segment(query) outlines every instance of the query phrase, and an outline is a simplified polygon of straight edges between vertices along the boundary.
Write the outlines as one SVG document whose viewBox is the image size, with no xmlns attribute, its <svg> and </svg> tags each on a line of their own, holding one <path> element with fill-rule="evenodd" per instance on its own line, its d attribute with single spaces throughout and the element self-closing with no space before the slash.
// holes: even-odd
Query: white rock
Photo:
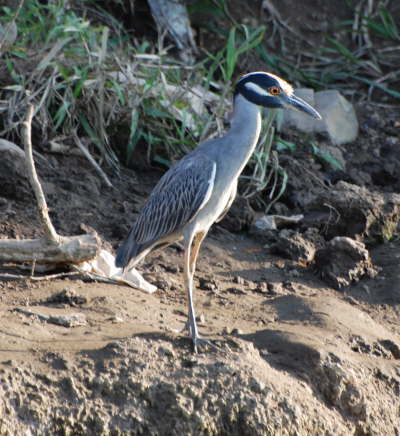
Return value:
<svg viewBox="0 0 400 436">
<path fill-rule="evenodd" d="M 336 90 L 321 91 L 316 93 L 311 89 L 301 88 L 295 90 L 295 95 L 301 98 L 314 107 L 322 115 L 322 120 L 317 120 L 312 118 L 305 113 L 288 109 L 284 111 L 283 123 L 296 129 L 306 133 L 318 132 L 323 133 L 327 133 L 333 144 L 338 145 L 350 142 L 356 139 L 358 132 L 358 120 L 353 105 Z"/>
<path fill-rule="evenodd" d="M 302 215 L 294 215 L 290 216 L 274 215 L 265 215 L 255 221 L 254 225 L 257 229 L 261 231 L 270 230 L 275 230 L 279 227 L 283 227 L 286 224 L 293 224 L 297 223 L 305 217 Z"/>
<path fill-rule="evenodd" d="M 324 126 L 322 131 L 327 131 L 332 142 L 338 145 L 354 141 L 358 134 L 358 122 L 354 108 L 352 104 L 336 90 L 329 90 L 315 93 L 315 102 L 316 108 L 320 113 L 323 119 L 321 124 L 316 124 L 316 128 L 322 128 L 322 124 Z"/>
</svg>

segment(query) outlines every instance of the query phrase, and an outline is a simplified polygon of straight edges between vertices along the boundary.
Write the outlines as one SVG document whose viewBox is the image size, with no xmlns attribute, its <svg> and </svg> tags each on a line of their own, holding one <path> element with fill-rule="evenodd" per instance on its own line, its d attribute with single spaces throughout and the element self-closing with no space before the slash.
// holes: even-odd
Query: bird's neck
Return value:
<svg viewBox="0 0 400 436">
<path fill-rule="evenodd" d="M 241 149 L 249 154 L 249 158 L 257 143 L 260 134 L 261 126 L 261 108 L 245 99 L 240 93 L 234 98 L 234 109 L 230 128 L 227 133 L 227 135 L 231 136 L 235 139 L 234 143 L 236 147 Z"/>
</svg>

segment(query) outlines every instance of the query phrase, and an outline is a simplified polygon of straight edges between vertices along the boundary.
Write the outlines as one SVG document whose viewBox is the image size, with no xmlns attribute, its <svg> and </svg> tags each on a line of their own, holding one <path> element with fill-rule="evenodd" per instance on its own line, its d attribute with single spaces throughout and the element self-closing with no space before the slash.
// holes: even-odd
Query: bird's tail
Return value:
<svg viewBox="0 0 400 436">
<path fill-rule="evenodd" d="M 135 240 L 132 232 L 131 232 L 121 246 L 118 248 L 115 259 L 115 267 L 125 268 L 129 264 L 132 259 L 136 257 L 141 253 L 142 249 L 142 244 L 138 244 Z"/>
</svg>

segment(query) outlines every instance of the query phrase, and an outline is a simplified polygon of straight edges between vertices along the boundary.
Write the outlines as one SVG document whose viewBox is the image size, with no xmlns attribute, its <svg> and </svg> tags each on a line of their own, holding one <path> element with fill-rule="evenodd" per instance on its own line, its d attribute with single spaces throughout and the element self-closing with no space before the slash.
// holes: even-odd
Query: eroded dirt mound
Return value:
<svg viewBox="0 0 400 436">
<path fill-rule="evenodd" d="M 391 334 L 359 311 L 344 303 L 338 308 L 335 300 L 316 301 L 285 296 L 272 304 L 286 327 L 256 332 L 241 339 L 235 338 L 218 341 L 220 349 L 194 356 L 178 338 L 167 335 L 144 334 L 131 339 L 112 342 L 99 350 L 83 350 L 76 356 L 51 352 L 39 353 L 40 370 L 29 365 L 15 368 L 12 360 L 0 369 L 0 429 L 2 435 L 27 434 L 119 435 L 130 434 L 163 435 L 273 435 L 282 434 L 317 435 L 380 434 L 383 425 L 388 434 L 396 434 L 397 399 L 400 389 L 400 377 L 388 344 L 394 344 Z M 367 357 L 357 354 L 348 347 L 349 343 L 363 347 Z M 301 305 L 303 328 L 291 325 L 290 320 L 298 319 Z M 338 338 L 337 331 L 340 324 L 345 325 L 346 337 Z M 381 356 L 379 370 L 376 366 L 376 356 Z M 340 315 L 336 317 L 332 309 L 340 310 Z M 371 326 L 377 337 L 370 337 Z M 379 342 L 378 337 L 390 338 Z"/>
</svg>

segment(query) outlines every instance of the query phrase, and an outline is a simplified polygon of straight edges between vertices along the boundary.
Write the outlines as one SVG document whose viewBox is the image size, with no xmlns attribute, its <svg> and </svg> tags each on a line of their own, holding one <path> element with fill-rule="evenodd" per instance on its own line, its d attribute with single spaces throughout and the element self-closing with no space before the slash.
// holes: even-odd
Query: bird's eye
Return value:
<svg viewBox="0 0 400 436">
<path fill-rule="evenodd" d="M 268 89 L 270 90 L 268 90 L 271 95 L 279 95 L 281 92 L 279 88 L 275 86 L 272 87 Z"/>
</svg>

